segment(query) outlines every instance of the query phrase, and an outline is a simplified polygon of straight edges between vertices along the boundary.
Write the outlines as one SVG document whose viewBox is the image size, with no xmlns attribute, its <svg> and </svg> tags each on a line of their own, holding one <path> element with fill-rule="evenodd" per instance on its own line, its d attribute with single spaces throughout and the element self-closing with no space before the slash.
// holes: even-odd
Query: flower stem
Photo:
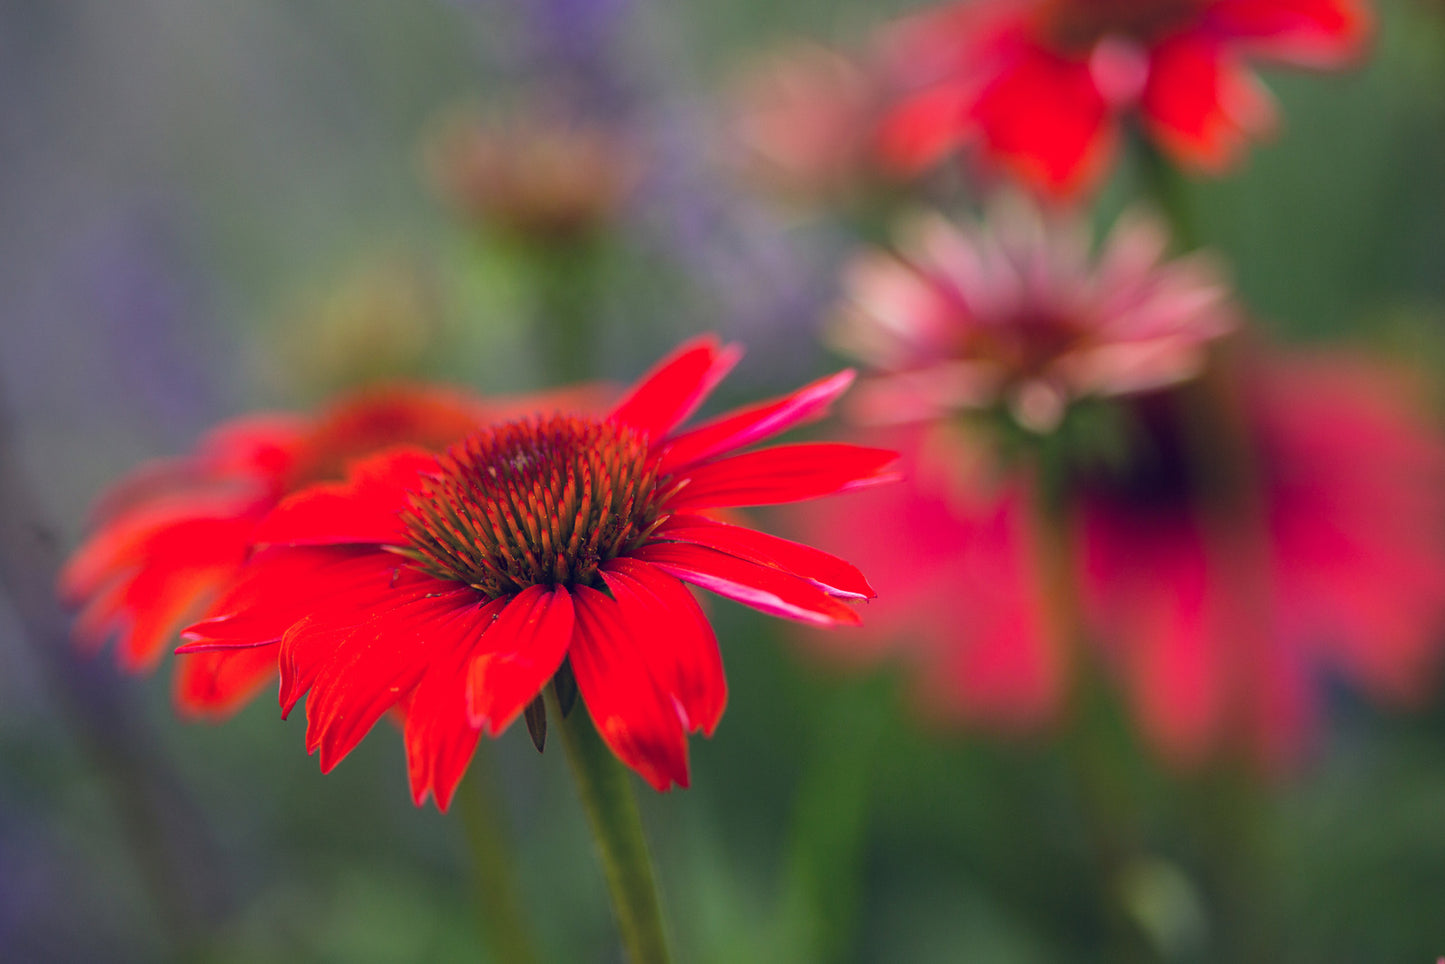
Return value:
<svg viewBox="0 0 1445 964">
<path fill-rule="evenodd" d="M 1134 138 L 1135 154 L 1142 184 L 1140 193 L 1154 203 L 1168 223 L 1178 248 L 1183 251 L 1192 251 L 1201 245 L 1199 230 L 1189 196 L 1189 185 L 1176 166 L 1146 137 L 1139 135 Z"/>
<path fill-rule="evenodd" d="M 491 768 L 482 765 L 483 760 L 475 758 L 458 793 L 459 814 L 471 854 L 477 902 L 477 915 L 483 939 L 497 961 L 521 964 L 535 964 L 540 958 L 530 938 L 512 872 L 512 860 L 502 833 L 500 807 L 491 787 Z"/>
<path fill-rule="evenodd" d="M 559 723 L 565 753 L 574 776 L 602 862 L 623 944 L 633 964 L 665 964 L 669 959 L 659 903 L 650 859 L 628 771 L 602 741 L 589 716 L 579 704 L 564 718 L 553 686 L 545 688 L 549 715 Z"/>
</svg>

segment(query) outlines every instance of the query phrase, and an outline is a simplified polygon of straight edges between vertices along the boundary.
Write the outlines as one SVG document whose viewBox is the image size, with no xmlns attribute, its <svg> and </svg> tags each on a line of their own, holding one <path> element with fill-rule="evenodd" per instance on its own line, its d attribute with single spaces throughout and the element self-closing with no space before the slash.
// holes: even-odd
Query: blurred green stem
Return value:
<svg viewBox="0 0 1445 964">
<path fill-rule="evenodd" d="M 810 714 L 814 739 L 809 760 L 798 789 L 793 816 L 782 904 L 784 925 L 795 922 L 801 929 L 793 945 L 786 940 L 794 933 L 785 933 L 784 945 L 797 953 L 797 959 L 827 962 L 846 959 L 853 948 L 873 766 L 883 726 L 885 705 L 882 701 L 862 702 L 856 690 L 840 688 L 828 694 L 824 704 Z"/>
<path fill-rule="evenodd" d="M 1047 609 L 1045 622 L 1057 659 L 1074 663 L 1075 722 L 1064 750 L 1099 877 L 1098 892 L 1111 943 L 1109 961 L 1149 963 L 1160 959 L 1156 949 L 1126 905 L 1122 886 L 1139 857 L 1125 769 L 1112 741 L 1111 708 L 1094 661 L 1085 657 L 1088 651 L 1072 545 L 1071 481 L 1063 447 L 1046 439 L 1039 459 L 1035 516 L 1037 520 L 1036 556 Z"/>
<path fill-rule="evenodd" d="M 1189 184 L 1177 167 L 1144 134 L 1136 132 L 1132 139 L 1141 185 L 1139 193 L 1153 202 L 1169 225 L 1177 248 L 1183 251 L 1193 250 L 1202 244 L 1190 196 Z"/>
<path fill-rule="evenodd" d="M 489 947 L 495 960 L 507 964 L 534 964 L 540 960 L 526 927 L 523 906 L 514 883 L 512 859 L 502 832 L 502 809 L 492 788 L 494 774 L 485 748 L 480 747 L 458 792 L 459 814 L 471 854 L 479 923 L 483 940 Z"/>
<path fill-rule="evenodd" d="M 556 239 L 529 242 L 523 255 L 528 265 L 539 314 L 537 332 L 541 343 L 539 347 L 547 376 L 556 384 L 570 384 L 595 376 L 597 291 L 597 278 L 601 269 L 602 241 L 584 235 L 578 238 Z"/>
<path fill-rule="evenodd" d="M 631 786 L 631 775 L 603 742 L 580 700 L 564 718 L 553 685 L 545 689 L 549 719 L 559 721 L 563 745 L 603 866 L 624 948 L 633 964 L 665 964 L 669 958 L 654 877 L 637 805 Z"/>
</svg>

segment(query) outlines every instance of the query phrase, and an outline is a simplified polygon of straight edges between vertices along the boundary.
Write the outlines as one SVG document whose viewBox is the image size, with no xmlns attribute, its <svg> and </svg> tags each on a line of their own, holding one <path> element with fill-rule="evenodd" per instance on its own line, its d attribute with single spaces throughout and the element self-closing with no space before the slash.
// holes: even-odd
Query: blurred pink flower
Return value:
<svg viewBox="0 0 1445 964">
<path fill-rule="evenodd" d="M 1160 224 L 1138 213 L 1124 216 L 1094 255 L 1082 223 L 1049 221 L 1028 206 L 1000 206 L 985 223 L 961 230 L 939 216 L 920 219 L 906 230 L 900 255 L 877 252 L 861 255 L 846 272 L 848 302 L 836 331 L 838 344 L 883 372 L 860 388 L 854 402 L 866 421 L 892 422 L 934 417 L 951 410 L 1006 405 L 1020 424 L 1040 433 L 1055 429 L 1070 402 L 1084 397 L 1120 395 L 1165 385 L 1193 376 L 1202 365 L 1205 345 L 1235 326 L 1219 271 L 1200 253 L 1166 262 L 1167 235 Z"/>
<path fill-rule="evenodd" d="M 1343 678 L 1380 703 L 1406 707 L 1427 696 L 1438 664 L 1445 620 L 1445 443 L 1418 410 L 1394 370 L 1343 354 L 1260 359 L 1240 370 L 1231 401 L 1207 417 L 1236 421 L 1234 449 L 1198 439 L 1200 395 L 1175 388 L 1123 400 L 1148 439 L 1121 470 L 1080 472 L 1065 497 L 1071 549 L 1064 563 L 1077 585 L 1083 634 L 1121 686 L 1145 740 L 1169 763 L 1191 769 L 1227 752 L 1243 754 L 1270 771 L 1287 770 L 1307 747 L 1320 719 L 1323 680 Z M 906 483 L 847 496 L 798 514 L 804 536 L 829 551 L 868 558 L 877 597 L 863 633 L 827 639 L 830 654 L 854 660 L 898 652 L 916 667 L 923 704 L 931 715 L 1005 729 L 1036 727 L 1062 715 L 1078 657 L 1054 621 L 1060 601 L 1046 585 L 1033 479 L 1025 469 L 1003 467 L 992 448 L 954 423 L 876 430 L 866 440 L 902 450 Z"/>
<path fill-rule="evenodd" d="M 1247 139 L 1269 131 L 1274 123 L 1274 105 L 1246 61 L 1256 59 L 1314 68 L 1340 67 L 1361 54 L 1372 23 L 1366 0 L 980 0 L 939 6 L 907 19 L 887 38 L 887 58 L 903 92 L 885 120 L 883 147 L 886 159 L 906 171 L 926 167 L 969 140 L 978 140 L 986 156 L 1032 187 L 1053 196 L 1071 195 L 1096 183 L 1112 159 L 1121 121 L 1137 116 L 1145 134 L 1180 165 L 1217 172 L 1232 163 Z"/>
</svg>

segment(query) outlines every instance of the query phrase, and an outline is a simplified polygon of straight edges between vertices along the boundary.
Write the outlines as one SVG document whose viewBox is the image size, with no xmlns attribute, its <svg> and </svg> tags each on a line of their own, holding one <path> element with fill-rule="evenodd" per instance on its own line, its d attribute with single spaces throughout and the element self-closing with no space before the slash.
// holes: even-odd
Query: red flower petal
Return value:
<svg viewBox="0 0 1445 964">
<path fill-rule="evenodd" d="M 887 168 L 906 176 L 918 174 L 941 160 L 964 142 L 974 85 L 966 83 L 940 83 L 906 97 L 885 117 L 879 133 L 878 151 L 881 162 Z"/>
<path fill-rule="evenodd" d="M 752 563 L 731 555 L 701 546 L 678 543 L 654 543 L 636 550 L 632 555 L 676 577 L 765 612 L 818 625 L 857 625 L 862 620 L 853 609 L 801 579 L 776 569 Z"/>
<path fill-rule="evenodd" d="M 311 486 L 285 498 L 259 526 L 253 542 L 293 546 L 357 544 L 407 545 L 407 532 L 400 515 L 408 506 L 408 494 L 416 488 L 420 477 L 437 469 L 436 457 L 418 449 L 399 447 L 354 463 L 345 481 Z"/>
<path fill-rule="evenodd" d="M 662 692 L 652 675 L 619 603 L 586 585 L 573 589 L 577 633 L 568 656 L 583 700 L 603 740 L 623 762 L 635 770 L 657 791 L 666 791 L 674 784 L 685 787 L 689 785 L 687 744 L 682 717 L 672 699 Z"/>
<path fill-rule="evenodd" d="M 661 690 L 674 699 L 684 714 L 684 728 L 711 736 L 720 720 L 727 698 L 727 685 L 716 636 L 693 595 L 679 580 L 635 559 L 618 558 L 602 566 L 602 576 L 632 630 L 632 640 Z"/>
<path fill-rule="evenodd" d="M 74 629 L 78 643 L 97 650 L 112 633 L 120 636 L 116 655 L 123 667 L 134 671 L 151 666 L 162 656 L 166 644 L 207 597 L 214 592 L 243 564 L 254 523 L 251 500 L 187 498 L 168 505 L 124 513 L 99 531 L 75 555 L 61 575 L 61 593 L 72 601 L 86 600 L 86 606 Z"/>
<path fill-rule="evenodd" d="M 419 682 L 437 651 L 460 644 L 463 637 L 475 627 L 479 606 L 477 593 L 462 589 L 439 595 L 424 595 L 401 602 L 353 629 L 318 668 L 307 699 L 307 752 L 319 752 L 321 772 L 329 772 L 348 754 L 386 711 Z"/>
<path fill-rule="evenodd" d="M 279 698 L 284 716 L 289 715 L 295 704 L 311 687 L 324 666 L 362 624 L 401 605 L 423 598 L 445 596 L 457 591 L 458 585 L 411 571 L 412 578 L 398 581 L 397 570 L 384 568 L 387 554 L 377 553 L 382 559 L 373 562 L 372 573 L 340 591 L 327 595 L 311 605 L 309 615 L 289 627 L 282 636 L 278 662 L 281 675 Z"/>
<path fill-rule="evenodd" d="M 672 439 L 660 462 L 663 472 L 673 472 L 721 453 L 740 448 L 826 414 L 830 406 L 854 381 L 854 371 L 847 370 L 814 382 L 782 398 L 746 408 L 692 429 Z"/>
<path fill-rule="evenodd" d="M 186 716 L 218 720 L 229 717 L 247 703 L 269 682 L 274 682 L 277 672 L 277 649 L 273 644 L 253 648 L 220 650 L 191 654 L 178 660 L 173 695 L 178 712 Z"/>
<path fill-rule="evenodd" d="M 405 701 L 404 741 L 407 753 L 409 781 L 414 802 L 420 807 L 430 793 L 444 813 L 474 753 L 481 729 L 471 724 L 467 708 L 468 665 L 479 642 L 495 615 L 506 605 L 506 600 L 494 600 L 476 612 L 473 627 L 430 660 L 426 673 Z"/>
<path fill-rule="evenodd" d="M 1033 44 L 1021 44 L 1008 66 L 980 93 L 972 111 L 991 152 L 1001 158 L 1020 178 L 1053 195 L 1069 196 L 1096 180 L 1113 149 L 1115 134 L 1108 103 L 1095 84 L 1086 61 L 1070 59 Z"/>
<path fill-rule="evenodd" d="M 293 624 L 318 608 L 322 602 L 351 600 L 362 607 L 393 586 L 416 575 L 398 556 L 368 548 L 346 547 L 280 548 L 261 551 L 242 569 L 233 585 L 209 608 L 204 619 L 183 630 L 182 637 L 190 641 L 176 650 L 183 654 L 215 649 L 243 648 L 277 642 Z"/>
<path fill-rule="evenodd" d="M 690 415 L 737 362 L 743 353 L 738 346 L 721 347 L 715 336 L 706 336 L 685 343 L 655 366 L 614 409 L 610 417 L 613 421 L 631 426 L 658 440 Z"/>
<path fill-rule="evenodd" d="M 1300 66 L 1325 68 L 1342 65 L 1360 54 L 1373 26 L 1373 19 L 1367 5 L 1357 0 L 1215 0 L 1208 9 L 1207 24 L 1225 38 L 1249 40 L 1247 48 L 1251 53 Z"/>
<path fill-rule="evenodd" d="M 1273 110 L 1267 95 L 1250 72 L 1215 42 L 1193 35 L 1183 35 L 1158 44 L 1153 52 L 1150 72 L 1139 107 L 1150 134 L 1182 163 L 1217 172 L 1229 164 L 1248 135 L 1265 132 L 1273 125 Z"/>
<path fill-rule="evenodd" d="M 699 509 L 777 504 L 803 500 L 850 490 L 864 485 L 893 480 L 897 476 L 884 470 L 896 460 L 895 452 L 839 443 L 813 443 L 780 446 L 734 456 L 698 467 L 686 473 L 688 484 L 668 505 L 673 511 L 682 512 Z"/>
<path fill-rule="evenodd" d="M 531 585 L 513 597 L 493 619 L 467 670 L 466 703 L 469 723 L 495 737 L 508 727 L 556 673 L 566 655 L 574 631 L 574 607 L 568 591 L 560 585 L 553 590 Z"/>
<path fill-rule="evenodd" d="M 740 526 L 719 523 L 701 516 L 673 516 L 659 528 L 658 538 L 702 545 L 759 564 L 776 568 L 808 581 L 829 594 L 860 599 L 873 598 L 876 594 L 858 569 L 841 559 L 807 545 L 783 539 Z"/>
</svg>

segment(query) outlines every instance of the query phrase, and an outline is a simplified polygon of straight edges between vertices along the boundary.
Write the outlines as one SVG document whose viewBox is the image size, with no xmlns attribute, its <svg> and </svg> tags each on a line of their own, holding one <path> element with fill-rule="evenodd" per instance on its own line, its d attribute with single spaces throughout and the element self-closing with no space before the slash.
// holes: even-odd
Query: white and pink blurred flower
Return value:
<svg viewBox="0 0 1445 964">
<path fill-rule="evenodd" d="M 838 344 L 882 371 L 860 388 L 855 405 L 866 421 L 896 422 L 934 417 L 954 410 L 1006 405 L 1021 425 L 1041 433 L 1055 429 L 1069 404 L 1081 398 L 1127 394 L 1183 381 L 1200 371 L 1208 343 L 1235 328 L 1235 318 L 1219 268 L 1203 253 L 1167 261 L 1168 236 L 1160 223 L 1137 211 L 1123 217 L 1097 252 L 1091 251 L 1087 230 L 1075 221 L 1053 220 L 1022 204 L 996 207 L 987 222 L 963 230 L 939 216 L 921 217 L 905 230 L 899 254 L 875 252 L 858 257 L 845 276 L 848 301 L 836 330 Z"/>
</svg>

